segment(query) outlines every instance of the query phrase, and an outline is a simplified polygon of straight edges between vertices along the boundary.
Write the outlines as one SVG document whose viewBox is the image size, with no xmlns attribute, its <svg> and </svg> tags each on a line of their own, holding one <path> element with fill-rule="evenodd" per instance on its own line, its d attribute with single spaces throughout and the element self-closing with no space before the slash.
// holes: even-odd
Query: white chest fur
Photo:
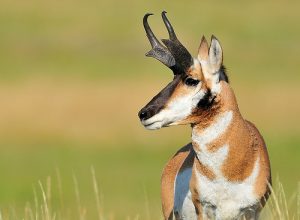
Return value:
<svg viewBox="0 0 300 220">
<path fill-rule="evenodd" d="M 239 216 L 243 214 L 243 209 L 249 208 L 252 206 L 256 205 L 259 201 L 254 192 L 254 184 L 259 172 L 259 159 L 257 159 L 253 170 L 251 174 L 248 178 L 241 182 L 231 182 L 224 178 L 220 176 L 213 180 L 210 180 L 206 177 L 202 175 L 198 172 L 196 172 L 197 178 L 197 184 L 200 194 L 200 201 L 204 208 L 203 213 L 205 216 L 206 212 L 213 213 L 217 219 L 235 219 Z"/>
<path fill-rule="evenodd" d="M 200 201 L 203 207 L 203 215 L 207 217 L 213 215 L 217 219 L 236 219 L 239 215 L 243 214 L 242 210 L 255 205 L 258 201 L 254 193 L 254 184 L 259 172 L 259 157 L 257 160 L 250 176 L 241 182 L 232 182 L 226 179 L 222 174 L 221 167 L 228 155 L 229 149 L 230 146 L 226 143 L 215 152 L 211 152 L 207 150 L 207 145 L 218 138 L 221 135 L 228 129 L 233 117 L 233 113 L 229 110 L 216 120 L 214 124 L 210 126 L 200 134 L 193 132 L 192 138 L 194 142 L 196 142 L 199 148 L 195 151 L 200 162 L 214 172 L 216 177 L 212 181 L 197 171 L 196 172 L 197 185 L 200 195 Z"/>
</svg>

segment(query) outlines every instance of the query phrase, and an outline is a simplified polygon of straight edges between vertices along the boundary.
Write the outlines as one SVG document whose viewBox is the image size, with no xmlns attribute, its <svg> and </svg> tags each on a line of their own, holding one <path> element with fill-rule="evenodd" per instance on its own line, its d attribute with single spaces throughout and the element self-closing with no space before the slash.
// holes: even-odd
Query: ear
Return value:
<svg viewBox="0 0 300 220">
<path fill-rule="evenodd" d="M 221 67 L 223 62 L 223 53 L 222 48 L 219 42 L 215 36 L 213 35 L 212 34 L 211 40 L 211 44 L 209 50 L 208 57 L 209 55 L 209 62 L 211 67 L 211 71 L 214 73 L 218 71 Z"/>
<path fill-rule="evenodd" d="M 198 51 L 198 59 L 200 62 L 207 61 L 208 61 L 208 54 L 209 46 L 207 41 L 205 37 L 203 35 L 201 41 Z"/>
</svg>

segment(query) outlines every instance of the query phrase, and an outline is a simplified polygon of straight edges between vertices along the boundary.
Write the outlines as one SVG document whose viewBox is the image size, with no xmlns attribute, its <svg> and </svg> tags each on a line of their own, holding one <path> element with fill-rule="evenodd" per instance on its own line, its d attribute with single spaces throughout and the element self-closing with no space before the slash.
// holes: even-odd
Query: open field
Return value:
<svg viewBox="0 0 300 220">
<path fill-rule="evenodd" d="M 138 213 L 142 219 L 147 213 L 147 202 L 150 208 L 152 219 L 157 219 L 160 215 L 159 182 L 162 167 L 175 151 L 189 141 L 190 128 L 186 126 L 176 127 L 152 132 L 144 130 L 137 120 L 137 110 L 142 106 L 144 101 L 139 92 L 143 88 L 145 99 L 151 97 L 153 88 L 158 89 L 161 83 L 149 80 L 152 86 L 148 86 L 144 83 L 136 86 L 131 82 L 122 81 L 117 84 L 85 81 L 77 82 L 66 82 L 40 81 L 17 83 L 2 86 L 0 90 L 1 99 L 5 107 L 0 110 L 1 149 L 0 162 L 0 170 L 2 177 L 0 191 L 2 207 L 16 206 L 23 207 L 27 201 L 33 201 L 33 186 L 38 189 L 37 182 L 51 176 L 53 184 L 57 187 L 56 173 L 58 168 L 60 173 L 65 202 L 70 208 L 75 207 L 73 173 L 77 176 L 83 199 L 88 207 L 93 207 L 94 198 L 90 172 L 90 166 L 94 166 L 96 171 L 104 201 L 105 213 L 119 219 L 128 215 L 133 217 Z M 298 94 L 297 90 L 282 86 L 283 92 L 272 97 L 277 91 L 274 85 L 269 84 L 268 93 L 260 96 L 264 89 L 259 87 L 253 92 L 238 88 L 239 95 L 248 101 L 255 98 L 260 110 L 251 103 L 240 100 L 242 111 L 246 111 L 248 118 L 252 118 L 261 129 L 264 135 L 269 148 L 274 177 L 279 175 L 288 197 L 296 191 L 299 178 L 298 166 L 299 168 L 300 140 L 297 135 L 299 127 L 292 123 L 293 119 L 297 117 L 300 105 L 294 105 L 288 115 L 282 105 L 286 106 L 290 104 L 281 100 L 296 99 Z M 129 106 L 126 99 L 121 97 L 130 97 L 131 101 Z M 59 202 L 58 194 L 53 202 Z M 124 91 L 117 87 L 122 84 Z M 273 111 L 274 106 L 278 106 L 277 111 Z"/>
<path fill-rule="evenodd" d="M 162 10 L 166 10 L 182 42 L 195 54 L 202 34 L 208 37 L 213 33 L 219 38 L 223 46 L 226 66 L 243 115 L 256 124 L 264 136 L 269 149 L 274 179 L 279 176 L 288 198 L 292 198 L 300 180 L 300 102 L 300 71 L 299 60 L 300 54 L 299 1 L 253 1 L 243 2 L 229 1 L 223 2 L 201 1 L 155 1 L 144 2 L 137 0 L 130 1 L 108 0 L 43 1 L 31 0 L 25 1 L 3 0 L 0 9 L 0 160 L 0 210 L 3 218 L 21 219 L 28 201 L 33 207 L 35 198 L 42 204 L 42 197 L 39 180 L 47 192 L 47 183 L 51 185 L 51 208 L 67 219 L 80 219 L 76 194 L 75 176 L 78 184 L 81 206 L 86 208 L 86 219 L 94 219 L 98 217 L 90 166 L 94 167 L 100 191 L 101 208 L 106 219 L 160 219 L 159 181 L 162 167 L 176 150 L 190 140 L 190 129 L 187 125 L 154 131 L 146 131 L 140 124 L 137 117 L 137 111 L 171 79 L 171 73 L 157 61 L 144 57 L 144 53 L 150 48 L 142 28 L 141 19 L 145 13 L 151 11 L 155 13 L 150 22 L 160 39 L 168 36 L 159 15 Z M 295 213 L 296 198 L 291 200 L 291 211 Z"/>
</svg>

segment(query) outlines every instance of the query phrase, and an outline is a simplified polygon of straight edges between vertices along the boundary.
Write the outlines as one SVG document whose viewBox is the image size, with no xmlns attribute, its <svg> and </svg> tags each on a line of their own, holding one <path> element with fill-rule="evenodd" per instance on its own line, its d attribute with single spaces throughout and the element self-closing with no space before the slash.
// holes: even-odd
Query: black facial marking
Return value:
<svg viewBox="0 0 300 220">
<path fill-rule="evenodd" d="M 206 109 L 210 108 L 213 104 L 215 98 L 212 94 L 210 89 L 208 89 L 203 98 L 198 102 L 197 107 L 202 109 Z"/>
<path fill-rule="evenodd" d="M 222 65 L 219 71 L 219 81 L 224 81 L 228 83 L 229 83 L 229 79 L 227 74 L 226 71 L 226 67 L 223 65 Z"/>
<path fill-rule="evenodd" d="M 181 80 L 182 76 L 180 75 L 175 75 L 173 81 L 168 84 L 164 89 L 155 96 L 152 99 L 144 108 L 140 110 L 139 115 L 143 114 L 142 113 L 146 115 L 147 116 L 143 117 L 143 120 L 148 120 L 146 119 L 150 118 L 156 114 L 159 113 L 160 110 L 162 110 L 169 99 L 170 97 L 173 93 L 176 87 Z"/>
<path fill-rule="evenodd" d="M 176 63 L 173 70 L 174 74 L 181 74 L 187 71 L 193 64 L 193 59 L 189 52 L 188 51 L 178 40 L 174 41 L 163 39 L 162 42 L 164 43 L 175 59 Z"/>
<path fill-rule="evenodd" d="M 191 78 L 192 77 L 187 77 L 184 81 L 184 83 L 188 86 L 194 86 L 199 85 L 197 84 L 201 81 Z"/>
</svg>

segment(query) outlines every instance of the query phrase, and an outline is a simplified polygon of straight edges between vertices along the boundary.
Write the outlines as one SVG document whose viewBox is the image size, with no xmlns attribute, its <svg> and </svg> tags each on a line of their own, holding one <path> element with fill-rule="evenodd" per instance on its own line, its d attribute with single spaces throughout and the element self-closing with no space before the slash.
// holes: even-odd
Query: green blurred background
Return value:
<svg viewBox="0 0 300 220">
<path fill-rule="evenodd" d="M 199 1 L 170 1 L 72 0 L 48 1 L 34 0 L 21 1 L 13 0 L 2 0 L 0 10 L 0 182 L 0 207 L 2 215 L 18 219 L 24 216 L 24 208 L 28 202 L 33 206 L 35 198 L 41 204 L 41 192 L 38 182 L 51 184 L 51 208 L 65 219 L 78 219 L 78 203 L 76 202 L 74 176 L 77 180 L 81 206 L 86 208 L 86 219 L 96 219 L 97 215 L 91 170 L 93 165 L 100 190 L 101 208 L 106 219 L 161 219 L 159 189 L 161 169 L 174 152 L 190 140 L 190 128 L 186 126 L 174 127 L 157 131 L 147 131 L 140 124 L 136 113 L 172 78 L 171 72 L 156 60 L 145 58 L 144 54 L 150 47 L 142 26 L 142 17 L 148 11 L 156 14 L 148 20 L 159 38 L 167 38 L 167 33 L 160 17 L 161 10 L 166 10 L 179 38 L 195 56 L 202 35 L 215 34 L 221 41 L 232 87 L 235 91 L 242 114 L 257 125 L 266 140 L 271 160 L 273 177 L 279 176 L 289 199 L 294 194 L 300 177 L 300 128 L 299 124 L 300 102 L 300 42 L 300 1 Z"/>
</svg>

